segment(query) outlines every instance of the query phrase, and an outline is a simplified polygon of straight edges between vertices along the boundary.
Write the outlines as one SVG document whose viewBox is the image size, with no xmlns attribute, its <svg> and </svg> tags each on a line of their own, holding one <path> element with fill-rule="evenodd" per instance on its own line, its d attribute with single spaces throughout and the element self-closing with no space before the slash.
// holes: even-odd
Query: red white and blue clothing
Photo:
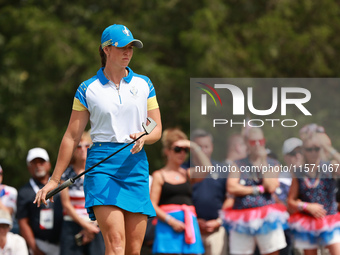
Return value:
<svg viewBox="0 0 340 255">
<path fill-rule="evenodd" d="M 243 196 L 235 196 L 234 204 L 232 209 L 226 209 L 221 211 L 221 216 L 224 221 L 225 227 L 229 230 L 230 236 L 230 253 L 235 254 L 253 254 L 256 243 L 260 250 L 261 254 L 273 252 L 284 248 L 286 245 L 284 234 L 284 230 L 287 226 L 287 220 L 289 216 L 285 206 L 282 204 L 276 204 L 274 199 L 271 194 L 266 192 L 264 193 L 255 195 L 251 194 Z M 263 181 L 260 175 L 244 171 L 241 171 L 239 183 L 245 186 L 253 186 L 262 185 Z M 248 157 L 234 162 L 238 165 L 239 169 L 245 169 L 244 167 L 248 166 L 253 167 Z M 268 158 L 267 163 L 272 166 L 278 165 L 278 161 Z M 243 246 L 234 240 L 242 238 L 246 242 Z M 272 234 L 276 236 L 276 238 L 272 238 Z"/>
<path fill-rule="evenodd" d="M 287 224 L 288 214 L 284 205 L 280 204 L 276 204 L 274 199 L 270 193 L 264 193 L 256 195 L 251 194 L 244 196 L 236 196 L 235 199 L 233 209 L 228 209 L 223 211 L 222 215 L 226 223 L 229 230 L 233 230 L 239 233 L 252 235 L 259 234 L 268 234 L 269 232 L 278 228 L 286 228 Z M 262 185 L 263 178 L 255 178 L 249 173 L 245 172 L 241 172 L 240 183 L 245 186 L 251 186 Z M 246 158 L 235 162 L 239 168 L 242 166 L 251 166 L 250 158 Z M 275 159 L 267 159 L 268 163 L 272 166 L 279 164 Z"/>
<path fill-rule="evenodd" d="M 85 207 L 85 199 L 83 183 L 84 185 L 84 180 L 83 178 L 79 178 L 77 179 L 76 179 L 73 185 L 69 186 L 68 191 L 71 205 L 74 207 L 78 215 L 82 218 L 88 220 L 88 215 L 87 211 Z M 77 176 L 77 175 L 72 166 L 72 165 L 66 169 L 61 178 L 62 181 L 66 181 L 70 178 L 73 178 Z M 73 219 L 68 215 L 67 214 L 65 210 L 63 211 L 64 219 L 64 220 L 69 221 L 73 221 Z"/>
<path fill-rule="evenodd" d="M 0 187 L 0 199 L 4 206 L 12 208 L 15 216 L 15 214 L 17 210 L 17 198 L 18 194 L 17 190 L 13 187 L 7 185 L 1 184 Z"/>
<path fill-rule="evenodd" d="M 60 254 L 73 254 L 77 255 L 84 254 L 90 255 L 103 254 L 105 253 L 105 246 L 103 237 L 101 232 L 95 235 L 92 241 L 86 245 L 78 246 L 74 238 L 76 234 L 83 230 L 83 229 L 79 224 L 75 222 L 71 216 L 67 214 L 65 210 L 63 212 L 64 217 L 61 234 L 62 237 L 60 241 Z M 70 202 L 73 207 L 78 215 L 84 220 L 89 221 L 89 216 L 85 207 L 84 182 L 84 178 L 79 178 L 75 180 L 74 185 L 69 186 L 68 190 L 69 194 Z M 72 165 L 66 169 L 61 178 L 62 181 L 66 181 L 77 176 L 77 174 L 74 170 Z"/>
<path fill-rule="evenodd" d="M 327 213 L 325 217 L 321 218 L 315 218 L 306 211 L 298 212 L 291 215 L 289 221 L 289 225 L 295 241 L 296 246 L 299 248 L 311 248 L 314 244 L 316 249 L 317 246 L 325 246 L 336 242 L 340 242 L 340 215 L 337 210 L 336 193 L 336 180 L 332 177 L 332 173 L 327 171 L 322 171 L 328 168 L 329 162 L 324 162 L 320 162 L 320 167 L 315 178 L 311 178 L 306 174 L 310 171 L 305 172 L 303 168 L 297 175 L 298 187 L 299 185 L 298 193 L 298 197 L 302 202 L 313 203 L 317 203 L 323 205 Z"/>
</svg>

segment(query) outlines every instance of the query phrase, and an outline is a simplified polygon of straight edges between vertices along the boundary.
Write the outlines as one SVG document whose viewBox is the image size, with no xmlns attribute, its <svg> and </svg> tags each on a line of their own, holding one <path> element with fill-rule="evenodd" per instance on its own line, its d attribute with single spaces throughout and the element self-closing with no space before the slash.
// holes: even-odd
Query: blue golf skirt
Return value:
<svg viewBox="0 0 340 255">
<path fill-rule="evenodd" d="M 133 213 L 139 213 L 147 215 L 149 217 L 155 217 L 156 214 L 151 202 L 149 192 L 149 166 L 144 149 L 135 155 L 130 152 L 134 144 L 132 144 L 97 166 L 85 174 L 84 184 L 85 202 L 85 206 L 91 220 L 96 220 L 92 207 L 102 205 L 112 205 Z M 92 147 L 88 149 L 86 164 L 87 169 L 127 145 L 123 143 L 94 143 Z"/>
</svg>

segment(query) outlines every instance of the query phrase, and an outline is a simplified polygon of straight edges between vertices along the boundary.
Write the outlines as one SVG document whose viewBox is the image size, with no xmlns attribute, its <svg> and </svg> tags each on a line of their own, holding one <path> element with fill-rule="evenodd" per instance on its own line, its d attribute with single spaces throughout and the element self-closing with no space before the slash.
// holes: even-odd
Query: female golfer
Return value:
<svg viewBox="0 0 340 255">
<path fill-rule="evenodd" d="M 91 124 L 91 134 L 93 145 L 89 148 L 86 168 L 90 167 L 143 134 L 142 124 L 149 117 L 156 121 L 157 126 L 150 135 L 144 136 L 134 144 L 96 167 L 85 175 L 84 185 L 85 199 L 85 205 L 91 219 L 97 221 L 103 235 L 106 248 L 105 254 L 139 254 L 143 240 L 147 223 L 147 216 L 152 217 L 156 215 L 149 196 L 149 173 L 147 157 L 143 148 L 143 144 L 151 144 L 160 139 L 162 130 L 160 113 L 153 84 L 148 77 L 134 73 L 128 66 L 133 54 L 133 47 L 142 48 L 144 44 L 139 40 L 135 39 L 127 26 L 114 24 L 106 28 L 102 33 L 100 51 L 102 66 L 94 76 L 80 85 L 75 95 L 72 113 L 68 126 L 60 145 L 56 166 L 49 182 L 38 192 L 34 201 L 39 207 L 41 203 L 46 203 L 45 197 L 47 193 L 57 187 L 62 174 L 67 167 L 74 151 L 89 120 Z"/>
</svg>

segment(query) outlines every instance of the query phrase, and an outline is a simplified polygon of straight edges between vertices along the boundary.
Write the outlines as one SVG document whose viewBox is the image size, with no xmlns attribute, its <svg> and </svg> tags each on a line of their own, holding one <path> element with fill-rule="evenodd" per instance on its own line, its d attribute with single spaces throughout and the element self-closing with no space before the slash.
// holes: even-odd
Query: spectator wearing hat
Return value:
<svg viewBox="0 0 340 255">
<path fill-rule="evenodd" d="M 10 230 L 13 225 L 12 217 L 8 211 L 1 209 L 0 210 L 0 254 L 9 255 L 28 255 L 28 251 L 26 243 L 24 238 L 17 234 L 11 233 Z"/>
<path fill-rule="evenodd" d="M 3 184 L 3 169 L 0 164 L 0 210 L 4 210 L 10 213 L 13 219 L 17 209 L 17 197 L 18 193 L 16 189 L 13 187 Z M 15 230 L 12 229 L 12 232 L 16 232 L 17 234 L 17 226 Z"/>
<path fill-rule="evenodd" d="M 288 165 L 298 166 L 303 164 L 303 160 L 302 149 L 303 142 L 301 139 L 294 137 L 292 137 L 284 141 L 282 149 L 282 151 L 284 158 L 285 163 Z"/>
<path fill-rule="evenodd" d="M 290 172 L 291 171 L 286 171 L 288 168 L 288 170 L 302 165 L 303 163 L 302 147 L 303 143 L 301 139 L 294 137 L 293 137 L 284 141 L 282 149 L 282 153 L 284 158 L 284 161 L 286 165 L 285 171 L 281 171 L 279 178 L 280 186 L 276 191 L 276 195 L 278 196 L 279 200 L 285 204 L 287 204 L 286 202 L 290 186 L 291 186 L 292 180 L 292 176 Z"/>
<path fill-rule="evenodd" d="M 31 176 L 30 180 L 19 190 L 18 195 L 17 208 L 18 206 L 17 216 L 18 224 L 19 222 L 20 233 L 26 241 L 30 250 L 31 254 L 38 255 L 42 254 L 51 255 L 59 255 L 59 241 L 62 223 L 62 208 L 59 195 L 55 196 L 54 199 L 55 203 L 48 202 L 47 205 L 42 205 L 38 208 L 33 202 L 37 191 L 47 183 L 49 179 L 49 173 L 51 166 L 48 154 L 46 150 L 42 148 L 34 148 L 29 151 L 27 157 L 27 166 Z"/>
<path fill-rule="evenodd" d="M 285 164 L 286 165 L 285 171 L 282 171 L 279 176 L 279 180 L 280 186 L 276 189 L 275 193 L 277 200 L 277 202 L 285 204 L 287 207 L 287 199 L 289 191 L 292 181 L 292 176 L 290 172 L 286 170 L 293 169 L 293 167 L 297 167 L 303 164 L 303 160 L 302 149 L 303 142 L 300 138 L 292 137 L 285 140 L 282 147 L 282 152 Z M 293 253 L 293 249 L 292 246 L 290 229 L 288 228 L 284 230 L 287 245 L 284 249 L 280 251 L 280 255 L 289 255 Z M 297 253 L 297 251 L 294 252 Z"/>
</svg>

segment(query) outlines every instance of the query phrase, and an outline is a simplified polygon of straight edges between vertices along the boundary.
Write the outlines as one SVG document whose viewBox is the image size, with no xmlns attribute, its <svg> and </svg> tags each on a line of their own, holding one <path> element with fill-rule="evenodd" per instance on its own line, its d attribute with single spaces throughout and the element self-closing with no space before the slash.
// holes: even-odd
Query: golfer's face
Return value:
<svg viewBox="0 0 340 255">
<path fill-rule="evenodd" d="M 133 48 L 132 43 L 131 43 L 127 45 L 127 46 L 119 48 L 114 46 L 110 47 L 110 54 L 108 57 L 108 61 L 110 61 L 114 64 L 112 65 L 117 65 L 121 67 L 127 67 L 133 55 Z"/>
</svg>

